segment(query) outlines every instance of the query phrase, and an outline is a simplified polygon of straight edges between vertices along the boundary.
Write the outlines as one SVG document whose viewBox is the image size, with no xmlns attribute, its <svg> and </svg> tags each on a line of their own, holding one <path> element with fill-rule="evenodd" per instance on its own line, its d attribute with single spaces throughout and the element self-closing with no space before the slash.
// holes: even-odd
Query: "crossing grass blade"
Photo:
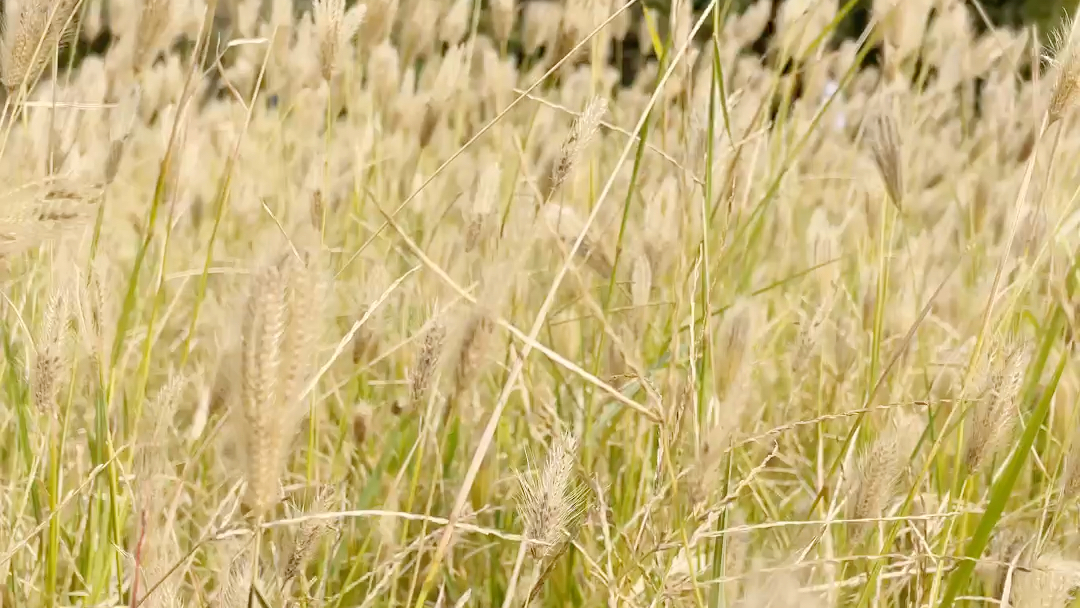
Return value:
<svg viewBox="0 0 1080 608">
<path fill-rule="evenodd" d="M 988 504 L 964 552 L 966 559 L 962 560 L 950 576 L 939 608 L 951 608 L 958 596 L 965 588 L 977 562 L 984 552 L 1013 492 L 1018 478 L 1030 455 L 1031 451 L 1050 410 L 1050 406 L 1069 357 L 1069 351 L 1065 349 L 1050 380 L 1042 390 L 1034 409 L 1025 421 L 1024 431 L 1005 469 L 991 487 Z M 1044 337 L 1038 363 L 1033 366 L 1029 378 L 1029 386 L 1036 387 L 1041 370 L 1050 349 L 1057 340 L 1064 319 L 1060 309 L 1055 308 L 1053 319 Z"/>
</svg>

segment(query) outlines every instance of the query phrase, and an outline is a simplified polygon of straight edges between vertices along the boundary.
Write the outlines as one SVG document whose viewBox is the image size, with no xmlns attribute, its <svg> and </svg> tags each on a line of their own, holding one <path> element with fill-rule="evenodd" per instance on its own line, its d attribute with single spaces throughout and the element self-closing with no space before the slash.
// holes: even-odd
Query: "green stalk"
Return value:
<svg viewBox="0 0 1080 608">
<path fill-rule="evenodd" d="M 77 374 L 77 365 L 73 365 L 70 375 L 68 393 L 63 413 L 59 421 L 60 425 L 58 429 L 50 415 L 49 459 L 47 483 L 49 510 L 48 541 L 46 548 L 46 571 L 45 586 L 46 604 L 49 608 L 53 608 L 57 602 L 56 586 L 59 545 L 60 518 L 56 513 L 62 493 L 60 467 L 62 448 L 65 442 L 68 421 L 73 400 Z"/>
<path fill-rule="evenodd" d="M 232 178 L 242 141 L 252 118 L 257 99 L 257 95 L 261 88 L 265 74 L 266 66 L 273 48 L 277 30 L 270 38 L 267 49 L 251 98 L 248 103 L 248 109 L 244 125 L 237 139 L 232 153 L 228 159 L 218 187 L 215 202 L 215 215 L 203 268 L 199 279 L 196 296 L 187 333 L 182 346 L 179 366 L 180 370 L 185 366 L 190 354 L 191 342 L 195 332 L 200 311 L 206 295 L 209 273 L 214 254 L 214 247 L 231 191 Z"/>
<path fill-rule="evenodd" d="M 326 81 L 328 90 L 325 116 L 323 172 L 323 203 L 320 210 L 320 241 L 322 249 L 326 249 L 326 229 L 329 186 L 329 171 L 333 124 L 332 113 L 332 82 Z M 318 418 L 316 414 L 316 399 L 311 397 L 308 404 L 308 430 L 305 474 L 307 485 L 311 486 L 316 477 L 318 424 Z"/>
<path fill-rule="evenodd" d="M 964 554 L 967 559 L 961 561 L 950 577 L 942 600 L 937 608 L 950 608 L 960 592 L 964 589 L 978 560 L 982 555 L 1011 495 L 1015 484 L 1027 460 L 1037 435 L 1049 412 L 1051 402 L 1068 359 L 1069 350 L 1065 349 L 1053 376 L 1026 425 L 1024 432 L 1005 469 L 990 490 L 989 501 Z M 1044 341 L 1044 351 L 1041 356 L 1048 354 L 1049 348 L 1054 342 L 1060 324 L 1052 323 Z M 1032 375 L 1032 380 L 1037 383 L 1037 376 Z M 1055 310 L 1055 321 L 1060 317 Z"/>
</svg>

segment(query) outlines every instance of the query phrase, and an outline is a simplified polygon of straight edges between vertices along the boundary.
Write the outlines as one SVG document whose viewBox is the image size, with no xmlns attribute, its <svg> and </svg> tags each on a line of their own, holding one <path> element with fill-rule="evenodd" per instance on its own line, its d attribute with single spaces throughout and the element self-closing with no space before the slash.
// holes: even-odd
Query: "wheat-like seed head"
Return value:
<svg viewBox="0 0 1080 608">
<path fill-rule="evenodd" d="M 550 189 L 554 193 L 572 172 L 576 164 L 580 161 L 580 157 L 590 142 L 598 132 L 602 118 L 607 111 L 607 101 L 600 97 L 594 97 L 586 105 L 582 112 L 574 122 L 570 131 L 563 143 L 558 156 L 552 168 L 550 180 L 551 184 Z"/>
<path fill-rule="evenodd" d="M 895 437 L 890 434 L 884 434 L 863 454 L 859 464 L 857 489 L 852 500 L 852 519 L 862 519 L 880 517 L 883 512 L 898 477 L 901 464 L 899 448 Z"/>
<path fill-rule="evenodd" d="M 182 576 L 179 571 L 171 571 L 179 556 L 179 550 L 171 522 L 157 522 L 152 524 L 144 540 L 143 559 L 140 568 L 143 577 L 141 606 L 148 608 L 182 608 L 179 589 Z M 147 514 L 153 517 L 153 512 Z"/>
<path fill-rule="evenodd" d="M 142 88 L 135 85 L 120 101 L 117 106 L 110 112 L 109 129 L 109 149 L 106 157 L 104 173 L 105 175 L 104 184 L 112 184 L 118 172 L 124 149 L 134 126 L 139 102 L 142 94 Z"/>
<path fill-rule="evenodd" d="M 534 55 L 541 47 L 550 47 L 559 35 L 560 26 L 563 16 L 563 6 L 561 2 L 545 1 L 524 2 L 521 35 L 522 47 L 526 55 Z"/>
<path fill-rule="evenodd" d="M 240 550 L 232 559 L 226 572 L 219 591 L 217 605 L 221 608 L 247 608 L 252 573 L 251 564 L 251 557 L 248 550 Z"/>
<path fill-rule="evenodd" d="M 176 375 L 168 380 L 143 412 L 142 427 L 137 448 L 135 464 L 135 476 L 139 489 L 139 508 L 147 508 L 154 517 L 161 514 L 165 507 L 165 500 L 166 475 L 168 467 L 168 447 L 166 442 L 171 430 L 176 408 L 186 382 L 184 376 Z"/>
<path fill-rule="evenodd" d="M 648 304 L 652 288 L 652 271 L 651 264 L 646 254 L 642 253 L 634 258 L 631 276 L 631 291 L 632 303 L 635 308 L 643 308 Z"/>
<path fill-rule="evenodd" d="M 241 407 L 247 428 L 248 486 L 248 502 L 252 514 L 258 518 L 277 502 L 279 479 L 293 434 L 304 413 L 301 397 L 314 369 L 316 349 L 322 320 L 323 284 L 316 272 L 300 261 L 288 256 L 280 264 L 266 268 L 257 275 L 244 320 L 241 365 Z"/>
<path fill-rule="evenodd" d="M 65 41 L 65 37 L 71 32 L 70 20 L 79 0 L 23 0 L 16 5 L 7 4 L 0 34 L 0 80 L 10 93 L 22 86 L 30 89 L 52 56 Z"/>
<path fill-rule="evenodd" d="M 282 377 L 283 383 L 281 397 L 283 407 L 289 409 L 294 417 L 301 412 L 300 396 L 314 368 L 316 349 L 321 331 L 322 311 L 325 294 L 324 284 L 314 270 L 290 257 L 287 266 L 287 302 L 289 319 L 282 346 L 284 367 Z"/>
<path fill-rule="evenodd" d="M 361 44 L 371 46 L 381 44 L 389 44 L 388 38 L 390 34 L 398 12 L 400 0 L 369 0 L 366 4 L 366 12 L 362 23 L 360 40 Z"/>
<path fill-rule="evenodd" d="M 531 554 L 540 559 L 557 555 L 562 545 L 573 537 L 578 522 L 586 509 L 588 488 L 575 480 L 574 461 L 576 454 L 576 440 L 568 433 L 554 438 L 544 465 L 540 470 L 531 470 L 520 476 L 519 514 L 524 523 L 526 537 L 539 543 L 530 547 Z"/>
<path fill-rule="evenodd" d="M 967 435 L 965 461 L 971 472 L 976 471 L 989 461 L 998 450 L 1006 446 L 1019 417 L 1017 402 L 1027 361 L 1027 356 L 1023 349 L 1017 346 L 1007 347 L 1005 357 L 991 361 L 990 387 L 985 396 L 972 406 L 971 420 Z"/>
<path fill-rule="evenodd" d="M 436 32 L 439 26 L 439 19 L 442 8 L 442 3 L 436 0 L 415 0 L 411 5 L 411 11 L 407 18 L 400 23 L 400 42 L 399 46 L 407 62 L 411 62 L 426 56 L 432 47 L 437 38 Z"/>
<path fill-rule="evenodd" d="M 282 346 L 287 324 L 286 278 L 278 267 L 268 267 L 256 277 L 254 290 L 250 298 L 244 321 L 241 375 L 241 406 L 247 427 L 248 499 L 253 514 L 260 514 L 277 502 L 279 463 L 282 455 L 286 421 L 282 419 L 282 405 L 279 399 L 281 379 Z"/>
<path fill-rule="evenodd" d="M 468 0 L 453 0 L 442 19 L 442 23 L 439 34 L 439 38 L 442 43 L 451 45 L 455 45 L 462 41 L 469 29 L 470 7 L 472 3 Z"/>
<path fill-rule="evenodd" d="M 63 289 L 56 289 L 51 296 L 46 308 L 40 332 L 36 342 L 36 351 L 33 364 L 32 391 L 34 403 L 38 410 L 51 416 L 58 415 L 56 401 L 60 372 L 63 362 L 62 354 L 63 338 L 68 318 L 67 299 Z"/>
<path fill-rule="evenodd" d="M 372 90 L 377 99 L 392 100 L 397 97 L 401 86 L 401 59 L 397 47 L 385 42 L 374 47 L 371 51 L 368 60 L 368 73 L 372 83 Z"/>
<path fill-rule="evenodd" d="M 1074 36 L 1074 21 L 1064 19 L 1051 36 L 1050 53 L 1044 58 L 1058 71 L 1048 108 L 1048 116 L 1051 123 L 1058 121 L 1075 105 L 1080 97 L 1080 46 Z"/>
<path fill-rule="evenodd" d="M 312 17 L 318 42 L 318 58 L 321 76 L 328 82 L 340 67 L 341 54 L 351 43 L 365 15 L 366 5 L 358 4 L 346 11 L 345 0 L 312 0 Z"/>
<path fill-rule="evenodd" d="M 1035 559 L 1032 569 L 1015 572 L 1008 604 L 1016 608 L 1064 608 L 1070 604 L 1073 592 L 1080 583 L 1080 562 L 1069 560 L 1054 554 L 1046 554 Z"/>
<path fill-rule="evenodd" d="M 484 239 L 486 227 L 497 206 L 499 194 L 501 175 L 501 169 L 498 161 L 493 161 L 484 168 L 477 178 L 472 208 L 468 210 L 465 214 L 469 221 L 466 231 L 465 240 L 465 250 L 469 252 L 475 250 Z"/>
<path fill-rule="evenodd" d="M 484 355 L 486 342 L 494 325 L 490 317 L 484 310 L 476 309 L 467 321 L 458 346 L 457 361 L 454 370 L 454 395 L 459 396 L 468 389 Z"/>
<path fill-rule="evenodd" d="M 418 356 L 416 364 L 410 375 L 410 408 L 414 410 L 422 406 L 428 392 L 440 356 L 445 335 L 445 329 L 441 324 L 435 323 L 426 334 Z"/>
<path fill-rule="evenodd" d="M 281 578 L 283 584 L 288 583 L 300 572 L 309 557 L 312 550 L 329 527 L 325 519 L 308 519 L 303 522 L 294 537 L 293 546 L 285 563 Z M 317 514 L 326 511 L 329 507 L 333 492 L 331 486 L 324 486 L 319 491 L 307 514 Z"/>
<path fill-rule="evenodd" d="M 1072 501 L 1080 497 L 1080 436 L 1074 435 L 1069 448 L 1065 463 L 1065 468 L 1062 483 L 1061 497 L 1063 501 Z"/>
<path fill-rule="evenodd" d="M 884 109 L 873 116 L 867 132 L 869 146 L 875 163 L 880 173 L 890 199 L 898 209 L 902 208 L 904 194 L 902 149 L 898 126 L 892 113 Z"/>
<path fill-rule="evenodd" d="M 881 433 L 859 459 L 853 493 L 850 505 L 852 519 L 867 519 L 881 517 L 903 475 L 907 462 L 918 438 L 917 423 L 915 418 L 901 411 L 897 411 L 885 431 Z"/>
</svg>

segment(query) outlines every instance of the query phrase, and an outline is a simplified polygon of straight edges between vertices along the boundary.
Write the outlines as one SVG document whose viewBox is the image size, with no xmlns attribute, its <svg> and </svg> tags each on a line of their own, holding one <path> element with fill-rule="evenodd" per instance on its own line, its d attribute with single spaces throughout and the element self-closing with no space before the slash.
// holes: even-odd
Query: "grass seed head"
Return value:
<svg viewBox="0 0 1080 608">
<path fill-rule="evenodd" d="M 283 454 L 286 422 L 282 417 L 282 405 L 279 399 L 281 385 L 282 348 L 288 319 L 286 294 L 287 280 L 280 268 L 271 265 L 257 275 L 244 320 L 241 374 L 241 406 L 246 427 L 248 469 L 247 476 L 249 505 L 253 515 L 259 516 L 278 501 L 278 482 Z"/>
<path fill-rule="evenodd" d="M 453 0 L 442 20 L 442 24 L 439 33 L 440 41 L 446 44 L 455 45 L 462 41 L 462 40 L 468 32 L 471 2 L 468 0 Z"/>
<path fill-rule="evenodd" d="M 1070 605 L 1075 590 L 1080 584 L 1080 562 L 1066 559 L 1054 554 L 1045 554 L 1035 560 L 1032 568 L 1014 572 L 1009 604 L 1015 608 L 1063 608 Z"/>
<path fill-rule="evenodd" d="M 1051 123 L 1058 121 L 1075 105 L 1080 97 L 1080 46 L 1074 33 L 1074 22 L 1066 19 L 1053 32 L 1051 36 L 1050 53 L 1044 58 L 1057 72 L 1048 108 L 1048 116 Z"/>
<path fill-rule="evenodd" d="M 410 408 L 415 411 L 423 405 L 431 385 L 442 349 L 443 342 L 445 338 L 445 328 L 440 324 L 436 323 L 426 333 L 420 350 L 416 364 L 410 375 Z"/>
<path fill-rule="evenodd" d="M 480 367 L 488 338 L 494 325 L 490 317 L 485 311 L 477 309 L 469 317 L 462 332 L 457 352 L 457 362 L 454 368 L 454 395 L 459 396 L 467 390 L 472 382 L 474 375 Z"/>
<path fill-rule="evenodd" d="M 577 525 L 587 506 L 587 488 L 575 480 L 574 466 L 577 443 L 571 434 L 564 434 L 554 438 L 543 466 L 540 470 L 531 470 L 520 476 L 519 514 L 524 523 L 526 537 L 539 543 L 531 546 L 530 550 L 535 557 L 541 559 L 557 555 L 563 544 L 570 540 L 575 533 Z"/>
<path fill-rule="evenodd" d="M 365 15 L 366 5 L 358 3 L 346 11 L 345 0 L 312 0 L 312 19 L 315 27 L 318 44 L 317 58 L 323 79 L 328 82 L 341 66 L 341 55 L 351 43 Z"/>
<path fill-rule="evenodd" d="M 233 557 L 224 573 L 224 580 L 221 585 L 218 596 L 218 607 L 223 608 L 247 608 L 248 604 L 250 585 L 252 581 L 251 556 L 248 549 L 240 551 Z"/>
<path fill-rule="evenodd" d="M 51 295 L 45 311 L 40 332 L 35 344 L 36 348 L 33 365 L 32 390 L 34 403 L 40 412 L 53 416 L 57 415 L 57 403 L 58 383 L 63 363 L 63 339 L 68 319 L 67 299 L 63 289 L 57 289 Z"/>
<path fill-rule="evenodd" d="M 64 43 L 72 30 L 71 21 L 78 0 L 22 0 L 17 3 L 7 3 L 0 33 L 0 80 L 10 93 L 23 86 L 27 89 L 31 88 L 49 61 Z"/>
<path fill-rule="evenodd" d="M 910 455 L 918 438 L 917 420 L 899 410 L 890 421 L 888 426 L 859 458 L 851 502 L 851 518 L 856 519 L 871 519 L 881 517 L 890 501 L 903 474 Z"/>
<path fill-rule="evenodd" d="M 900 135 L 895 117 L 890 111 L 883 109 L 872 117 L 867 131 L 868 142 L 873 159 L 880 173 L 890 200 L 898 209 L 902 208 L 904 195 L 903 168 L 903 159 Z"/>
<path fill-rule="evenodd" d="M 1007 445 L 1019 417 L 1017 402 L 1027 362 L 1027 355 L 1019 345 L 1005 347 L 1004 356 L 991 358 L 990 367 L 989 388 L 983 396 L 973 404 L 970 422 L 965 443 L 966 447 L 965 461 L 970 471 L 975 472 L 988 462 L 996 452 Z"/>
<path fill-rule="evenodd" d="M 563 143 L 558 156 L 552 168 L 550 182 L 551 192 L 555 192 L 573 171 L 581 156 L 591 141 L 599 131 L 600 124 L 607 109 L 607 101 L 600 97 L 594 97 L 588 102 L 583 110 L 574 122 L 570 131 Z"/>
<path fill-rule="evenodd" d="M 159 47 L 163 42 L 162 38 L 169 28 L 172 14 L 172 0 L 145 0 L 141 8 L 135 42 L 133 57 L 136 62 L 136 71 L 140 71 L 146 61 L 152 62 L 156 57 Z"/>
<path fill-rule="evenodd" d="M 285 563 L 281 578 L 283 584 L 292 580 L 302 569 L 310 554 L 329 527 L 325 519 L 308 519 L 303 522 L 294 537 L 293 546 Z M 308 515 L 315 515 L 324 512 L 329 508 L 331 498 L 333 494 L 331 487 L 325 485 L 319 492 L 308 511 Z"/>
</svg>

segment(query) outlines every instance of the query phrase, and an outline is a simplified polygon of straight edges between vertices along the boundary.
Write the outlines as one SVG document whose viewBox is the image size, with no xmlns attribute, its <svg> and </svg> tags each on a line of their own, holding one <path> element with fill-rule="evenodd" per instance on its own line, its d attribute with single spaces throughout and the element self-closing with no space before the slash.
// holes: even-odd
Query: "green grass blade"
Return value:
<svg viewBox="0 0 1080 608">
<path fill-rule="evenodd" d="M 1023 434 L 1004 471 L 991 488 L 988 504 L 963 555 L 969 559 L 963 560 L 949 578 L 947 588 L 938 608 L 950 608 L 959 594 L 965 587 L 974 570 L 977 559 L 981 557 L 990 540 L 991 535 L 1002 515 L 1021 471 L 1027 460 L 1035 440 L 1049 412 L 1051 402 L 1068 359 L 1067 349 L 1062 355 L 1052 378 L 1046 387 L 1034 411 L 1028 420 Z M 1048 334 L 1044 342 L 1044 346 L 1052 343 L 1055 334 Z M 1052 324 L 1051 329 L 1057 328 L 1057 324 Z"/>
</svg>

